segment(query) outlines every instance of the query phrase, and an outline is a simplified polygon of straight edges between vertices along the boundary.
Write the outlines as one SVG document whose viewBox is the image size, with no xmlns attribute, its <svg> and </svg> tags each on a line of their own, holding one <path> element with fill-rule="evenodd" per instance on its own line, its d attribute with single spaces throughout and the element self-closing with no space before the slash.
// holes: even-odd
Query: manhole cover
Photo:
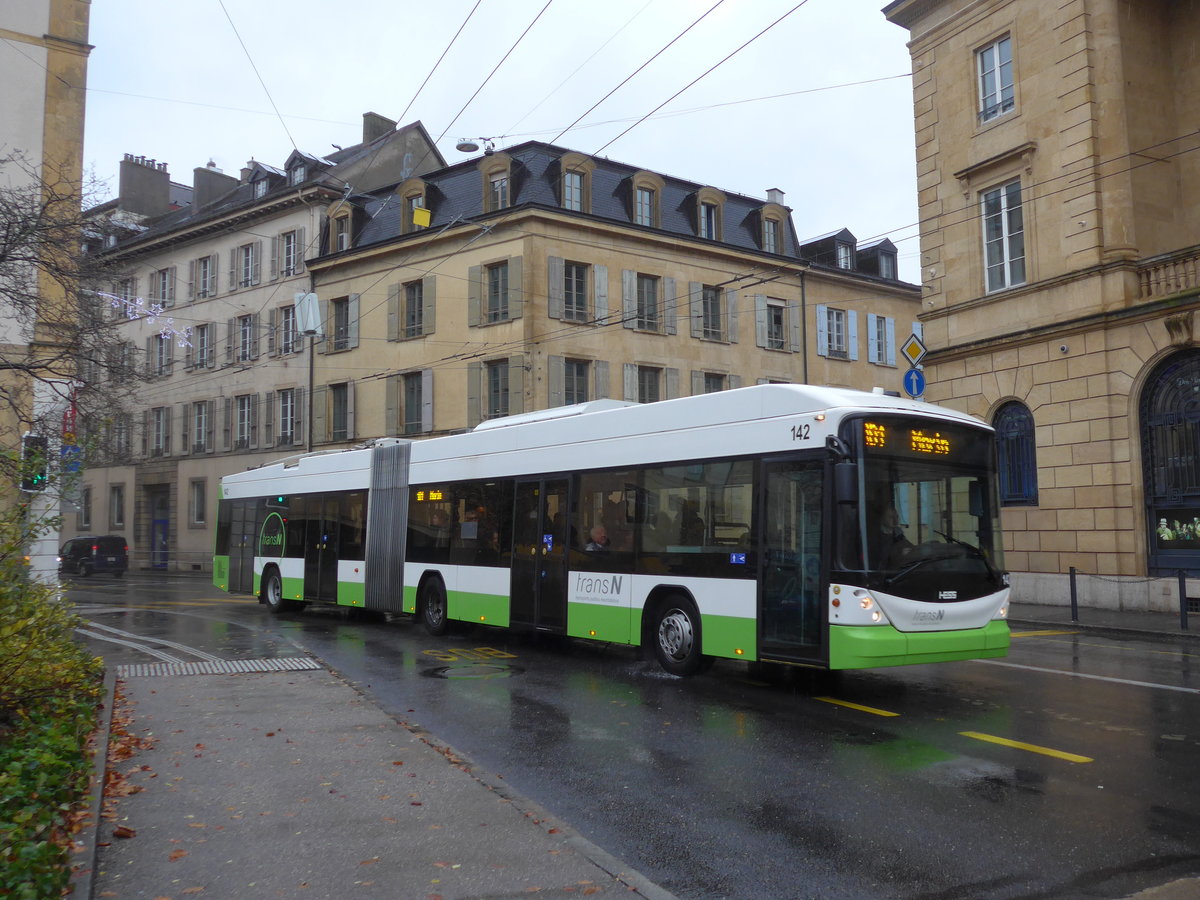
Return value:
<svg viewBox="0 0 1200 900">
<path fill-rule="evenodd" d="M 523 669 L 519 667 L 500 664 L 473 664 L 469 665 L 444 666 L 426 670 L 421 673 L 429 677 L 448 679 L 484 679 L 509 677 L 523 673 Z"/>
</svg>

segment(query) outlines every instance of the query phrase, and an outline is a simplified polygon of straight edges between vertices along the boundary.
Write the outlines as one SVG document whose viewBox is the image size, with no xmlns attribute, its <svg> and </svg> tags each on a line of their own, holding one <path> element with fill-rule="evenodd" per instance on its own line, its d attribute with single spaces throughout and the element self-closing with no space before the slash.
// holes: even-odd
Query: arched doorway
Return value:
<svg viewBox="0 0 1200 900">
<path fill-rule="evenodd" d="M 1193 574 L 1200 573 L 1200 350 L 1190 350 L 1172 356 L 1157 366 L 1146 383 L 1140 402 L 1140 414 L 1144 486 L 1149 554 L 1149 574 L 1168 575 L 1183 569 Z"/>
</svg>

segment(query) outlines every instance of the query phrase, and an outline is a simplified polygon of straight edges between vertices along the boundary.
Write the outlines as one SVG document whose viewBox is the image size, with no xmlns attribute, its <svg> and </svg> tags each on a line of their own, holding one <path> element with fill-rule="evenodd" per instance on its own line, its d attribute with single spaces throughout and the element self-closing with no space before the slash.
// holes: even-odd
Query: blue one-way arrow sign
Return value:
<svg viewBox="0 0 1200 900">
<path fill-rule="evenodd" d="M 907 371 L 903 377 L 904 388 L 910 397 L 915 398 L 920 396 L 924 393 L 926 385 L 926 380 L 922 371 L 916 368 L 912 368 Z"/>
</svg>

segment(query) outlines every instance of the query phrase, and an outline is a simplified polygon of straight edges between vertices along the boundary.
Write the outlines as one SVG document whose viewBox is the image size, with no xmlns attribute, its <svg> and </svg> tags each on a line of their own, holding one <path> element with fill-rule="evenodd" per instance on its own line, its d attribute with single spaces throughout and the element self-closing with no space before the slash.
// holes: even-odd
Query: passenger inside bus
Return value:
<svg viewBox="0 0 1200 900">
<path fill-rule="evenodd" d="M 878 522 L 871 547 L 871 562 L 873 566 L 892 569 L 900 567 L 913 549 L 913 544 L 908 540 L 900 526 L 899 514 L 893 504 L 883 504 L 877 517 L 872 517 L 872 521 Z"/>
<path fill-rule="evenodd" d="M 590 530 L 590 539 L 585 549 L 590 552 L 598 552 L 607 551 L 609 547 L 609 541 L 605 527 L 601 524 L 597 524 Z"/>
</svg>

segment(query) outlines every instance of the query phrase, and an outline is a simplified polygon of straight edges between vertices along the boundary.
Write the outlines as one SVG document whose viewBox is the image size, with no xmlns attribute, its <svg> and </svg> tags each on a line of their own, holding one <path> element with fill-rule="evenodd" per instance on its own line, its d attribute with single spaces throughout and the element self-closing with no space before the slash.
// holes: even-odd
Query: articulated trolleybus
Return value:
<svg viewBox="0 0 1200 900">
<path fill-rule="evenodd" d="M 468 433 L 416 441 L 380 438 L 364 448 L 304 455 L 228 476 L 222 480 L 214 575 L 218 588 L 256 595 L 276 613 L 306 601 L 416 615 L 435 636 L 457 621 L 647 647 L 669 673 L 688 676 L 716 657 L 846 670 L 1006 655 L 1009 580 L 1003 566 L 992 429 L 963 413 L 886 395 L 799 385 L 764 385 L 644 405 L 605 400 L 487 421 Z"/>
</svg>

